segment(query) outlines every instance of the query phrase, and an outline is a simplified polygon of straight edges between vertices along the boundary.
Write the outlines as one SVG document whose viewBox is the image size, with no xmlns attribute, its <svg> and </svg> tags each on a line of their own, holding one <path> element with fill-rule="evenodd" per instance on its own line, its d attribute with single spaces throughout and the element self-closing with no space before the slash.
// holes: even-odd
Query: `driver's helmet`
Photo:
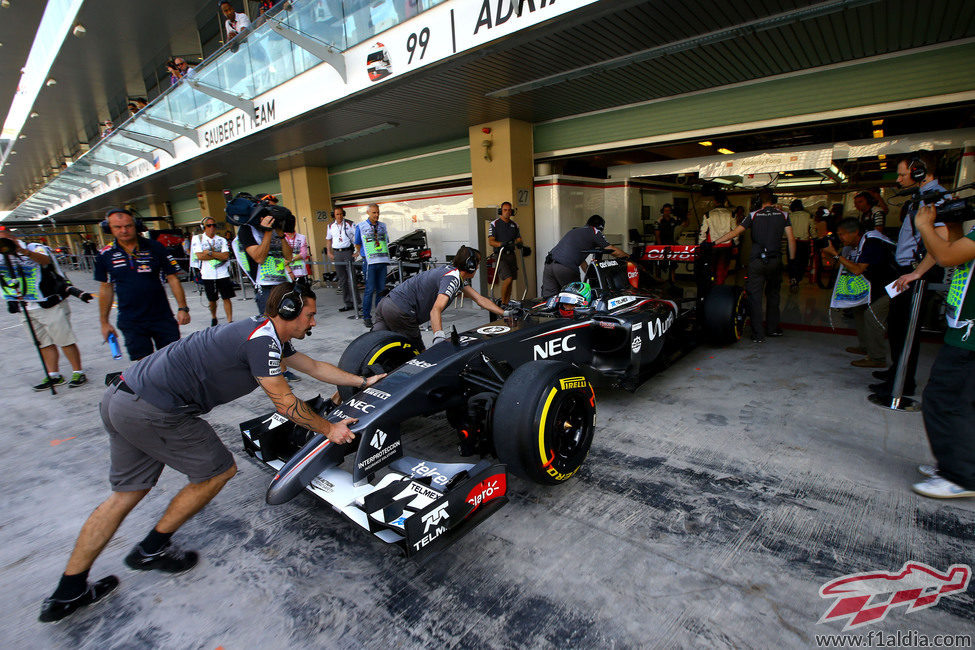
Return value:
<svg viewBox="0 0 975 650">
<path fill-rule="evenodd" d="M 556 307 L 558 312 L 561 317 L 568 318 L 572 317 L 577 310 L 587 310 L 591 307 L 592 301 L 592 294 L 590 285 L 585 282 L 572 282 L 563 288 L 556 298 Z"/>
</svg>

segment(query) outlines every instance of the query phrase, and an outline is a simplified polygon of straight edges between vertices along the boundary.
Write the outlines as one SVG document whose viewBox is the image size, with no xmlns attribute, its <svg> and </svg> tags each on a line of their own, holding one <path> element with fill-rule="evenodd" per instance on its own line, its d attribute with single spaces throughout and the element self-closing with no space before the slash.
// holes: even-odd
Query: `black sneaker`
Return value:
<svg viewBox="0 0 975 650">
<path fill-rule="evenodd" d="M 216 326 L 218 323 L 218 319 L 216 318 L 212 318 L 211 321 L 211 327 Z"/>
<path fill-rule="evenodd" d="M 768 333 L 769 338 L 770 337 L 780 337 L 784 336 L 784 331 L 780 328 L 777 329 Z"/>
<path fill-rule="evenodd" d="M 45 599 L 38 621 L 43 622 L 56 622 L 68 616 L 78 609 L 97 602 L 113 591 L 119 585 L 119 580 L 115 575 L 110 575 L 88 586 L 87 590 L 81 596 L 67 601 L 57 600 L 51 597 Z"/>
<path fill-rule="evenodd" d="M 193 568 L 198 563 L 198 554 L 194 551 L 182 551 L 170 542 L 157 553 L 147 556 L 137 544 L 124 560 L 125 564 L 130 568 L 136 570 L 157 570 L 167 573 L 179 573 Z"/>
<path fill-rule="evenodd" d="M 68 383 L 69 388 L 74 388 L 79 387 L 84 384 L 88 381 L 85 373 L 81 372 L 74 372 L 71 379 Z"/>
<path fill-rule="evenodd" d="M 372 329 L 373 325 L 373 321 L 369 318 L 365 318 L 363 323 L 366 328 Z"/>
<path fill-rule="evenodd" d="M 48 375 L 43 382 L 37 385 L 33 386 L 33 390 L 39 392 L 49 390 L 53 386 L 63 385 L 65 382 L 64 376 L 59 376 L 56 378 L 52 378 Z"/>
<path fill-rule="evenodd" d="M 766 338 L 764 337 L 760 337 L 752 336 L 751 339 L 753 343 L 762 343 L 766 342 Z"/>
<path fill-rule="evenodd" d="M 301 381 L 301 377 L 297 375 L 290 371 L 285 371 L 283 374 L 286 380 L 293 382 Z"/>
</svg>

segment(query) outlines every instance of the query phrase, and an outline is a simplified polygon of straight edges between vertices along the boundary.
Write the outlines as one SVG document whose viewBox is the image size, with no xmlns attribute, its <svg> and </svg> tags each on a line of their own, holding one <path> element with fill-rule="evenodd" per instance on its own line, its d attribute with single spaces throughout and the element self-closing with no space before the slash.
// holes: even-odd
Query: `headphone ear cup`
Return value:
<svg viewBox="0 0 975 650">
<path fill-rule="evenodd" d="M 293 320 L 299 315 L 303 306 L 303 302 L 301 295 L 296 286 L 293 286 L 292 290 L 285 294 L 282 298 L 278 308 L 278 315 L 283 319 L 288 321 Z"/>
<path fill-rule="evenodd" d="M 100 222 L 101 231 L 105 234 L 111 234 L 111 230 L 107 218 Z"/>
<path fill-rule="evenodd" d="M 918 183 L 923 182 L 927 175 L 927 169 L 923 162 L 917 158 L 913 158 L 909 164 L 909 171 L 911 179 Z"/>
</svg>

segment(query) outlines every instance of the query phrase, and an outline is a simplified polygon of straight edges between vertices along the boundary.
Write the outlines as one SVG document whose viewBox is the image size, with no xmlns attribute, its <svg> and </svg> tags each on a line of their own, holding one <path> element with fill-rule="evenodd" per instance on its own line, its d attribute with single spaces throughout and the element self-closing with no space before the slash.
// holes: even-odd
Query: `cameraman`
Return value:
<svg viewBox="0 0 975 650">
<path fill-rule="evenodd" d="M 259 316 L 264 314 L 269 292 L 276 286 L 290 281 L 291 277 L 288 268 L 292 262 L 293 256 L 292 250 L 285 237 L 282 223 L 275 224 L 274 215 L 268 214 L 261 219 L 260 228 L 250 225 L 244 225 L 239 228 L 237 242 L 246 257 L 246 270 L 256 289 L 255 300 Z M 277 203 L 276 199 L 272 201 L 272 197 L 261 197 L 273 203 Z"/>
<path fill-rule="evenodd" d="M 975 431 L 972 424 L 975 419 L 975 335 L 975 293 L 972 289 L 972 275 L 975 268 L 975 227 L 964 237 L 956 238 L 962 231 L 953 224 L 950 242 L 940 235 L 935 226 L 936 208 L 926 205 L 915 215 L 915 226 L 931 256 L 943 267 L 955 267 L 946 304 L 948 326 L 944 345 L 936 357 L 922 400 L 922 414 L 931 449 L 937 463 L 936 472 L 925 471 L 929 478 L 913 485 L 913 490 L 921 495 L 934 498 L 975 497 Z"/>
<path fill-rule="evenodd" d="M 17 312 L 21 304 L 25 305 L 34 328 L 33 332 L 27 329 L 36 340 L 48 374 L 40 384 L 33 386 L 34 391 L 43 391 L 66 382 L 59 370 L 59 356 L 57 347 L 61 347 L 73 370 L 72 378 L 68 384 L 70 388 L 79 387 L 88 381 L 81 365 L 80 353 L 70 321 L 70 309 L 66 301 L 69 292 L 87 302 L 93 298 L 92 294 L 83 293 L 72 287 L 61 275 L 49 249 L 41 244 L 29 243 L 25 245 L 0 225 L 0 251 L 3 251 L 0 266 L 0 286 L 11 313 Z"/>
</svg>

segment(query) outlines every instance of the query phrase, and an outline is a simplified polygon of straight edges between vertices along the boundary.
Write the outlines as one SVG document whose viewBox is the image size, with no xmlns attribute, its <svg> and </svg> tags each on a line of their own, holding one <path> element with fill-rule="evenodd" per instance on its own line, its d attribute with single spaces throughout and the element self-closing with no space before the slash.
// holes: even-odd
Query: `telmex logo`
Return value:
<svg viewBox="0 0 975 650">
<path fill-rule="evenodd" d="M 447 512 L 447 504 L 445 503 L 434 510 L 422 516 L 421 520 L 425 523 L 424 534 L 428 533 L 431 527 L 439 525 L 444 520 L 449 519 L 449 515 Z"/>
<path fill-rule="evenodd" d="M 579 388 L 584 388 L 589 386 L 585 377 L 574 377 L 560 380 L 560 387 L 564 390 Z"/>
</svg>

